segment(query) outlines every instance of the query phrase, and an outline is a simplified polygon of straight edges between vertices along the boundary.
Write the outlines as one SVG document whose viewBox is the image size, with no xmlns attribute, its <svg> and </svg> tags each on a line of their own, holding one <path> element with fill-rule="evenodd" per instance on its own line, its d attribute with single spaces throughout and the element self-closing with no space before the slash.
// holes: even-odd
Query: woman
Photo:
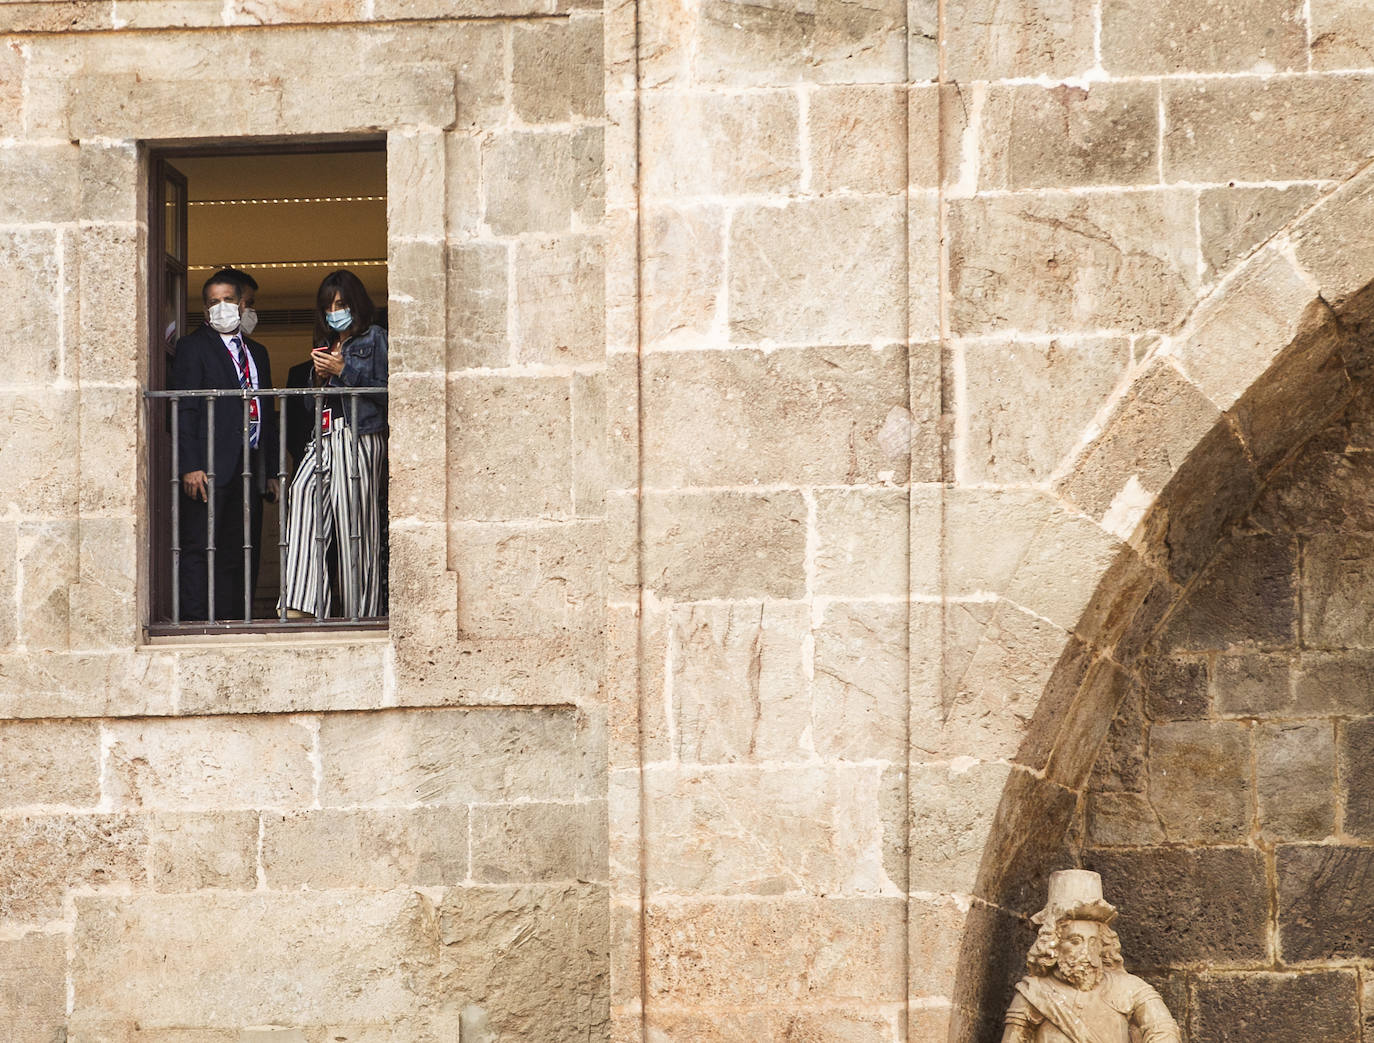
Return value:
<svg viewBox="0 0 1374 1043">
<path fill-rule="evenodd" d="M 331 611 L 330 558 L 336 562 L 344 616 L 368 617 L 382 615 L 382 545 L 384 533 L 381 504 L 386 471 L 386 400 L 384 395 L 332 395 L 325 398 L 318 425 L 311 414 L 311 434 L 287 497 L 287 546 L 286 585 L 281 599 L 289 617 L 328 616 Z M 338 270 L 325 277 L 318 291 L 315 312 L 315 348 L 311 355 L 315 387 L 386 387 L 388 374 L 388 341 L 386 331 L 374 323 L 375 308 L 361 281 L 349 270 Z"/>
</svg>

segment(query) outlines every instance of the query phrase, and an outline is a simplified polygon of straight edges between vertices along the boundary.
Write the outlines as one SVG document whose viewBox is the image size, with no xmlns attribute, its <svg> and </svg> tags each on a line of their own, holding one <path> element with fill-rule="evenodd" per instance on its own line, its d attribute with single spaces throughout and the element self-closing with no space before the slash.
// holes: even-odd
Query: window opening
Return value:
<svg viewBox="0 0 1374 1043">
<path fill-rule="evenodd" d="M 152 342 L 146 402 L 149 438 L 149 630 L 150 634 L 385 626 L 387 593 L 386 386 L 387 368 L 386 168 L 384 147 L 372 144 L 274 150 L 203 149 L 159 152 L 151 155 L 149 309 Z M 323 279 L 342 270 L 329 284 L 336 325 L 347 304 L 352 321 L 336 331 L 316 306 Z M 217 281 L 207 306 L 201 288 L 213 274 Z"/>
</svg>

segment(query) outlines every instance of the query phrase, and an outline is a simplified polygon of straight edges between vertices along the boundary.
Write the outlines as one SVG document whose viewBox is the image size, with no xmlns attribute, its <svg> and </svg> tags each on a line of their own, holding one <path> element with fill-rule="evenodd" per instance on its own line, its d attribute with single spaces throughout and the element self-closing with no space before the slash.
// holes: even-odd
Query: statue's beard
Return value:
<svg viewBox="0 0 1374 1043">
<path fill-rule="evenodd" d="M 1070 962 L 1061 958 L 1057 963 L 1056 972 L 1060 978 L 1077 989 L 1088 990 L 1096 987 L 1101 980 L 1103 972 L 1099 963 L 1094 962 L 1091 956 L 1084 956 Z"/>
</svg>

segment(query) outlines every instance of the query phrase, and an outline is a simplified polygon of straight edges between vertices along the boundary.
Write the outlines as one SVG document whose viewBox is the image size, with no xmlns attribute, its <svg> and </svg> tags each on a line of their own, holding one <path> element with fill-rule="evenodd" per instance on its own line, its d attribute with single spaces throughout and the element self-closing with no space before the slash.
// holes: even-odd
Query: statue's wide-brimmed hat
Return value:
<svg viewBox="0 0 1374 1043">
<path fill-rule="evenodd" d="M 1104 900 L 1100 874 L 1084 870 L 1063 870 L 1050 874 L 1046 907 L 1032 917 L 1032 922 L 1038 925 L 1053 924 L 1065 919 L 1075 919 L 1109 923 L 1117 916 L 1117 910 Z"/>
</svg>

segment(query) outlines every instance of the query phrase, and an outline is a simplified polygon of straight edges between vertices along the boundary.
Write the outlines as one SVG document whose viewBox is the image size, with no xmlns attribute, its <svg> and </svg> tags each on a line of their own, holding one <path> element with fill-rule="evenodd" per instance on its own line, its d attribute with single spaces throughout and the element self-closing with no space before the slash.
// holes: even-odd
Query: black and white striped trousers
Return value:
<svg viewBox="0 0 1374 1043">
<path fill-rule="evenodd" d="M 337 564 L 343 616 L 374 617 L 382 614 L 382 511 L 380 496 L 385 479 L 387 455 L 385 436 L 381 433 L 357 435 L 336 415 L 331 432 L 309 443 L 290 486 L 286 506 L 287 518 L 286 579 L 282 599 L 286 608 L 329 617 L 332 603 L 328 569 L 331 543 Z"/>
</svg>

